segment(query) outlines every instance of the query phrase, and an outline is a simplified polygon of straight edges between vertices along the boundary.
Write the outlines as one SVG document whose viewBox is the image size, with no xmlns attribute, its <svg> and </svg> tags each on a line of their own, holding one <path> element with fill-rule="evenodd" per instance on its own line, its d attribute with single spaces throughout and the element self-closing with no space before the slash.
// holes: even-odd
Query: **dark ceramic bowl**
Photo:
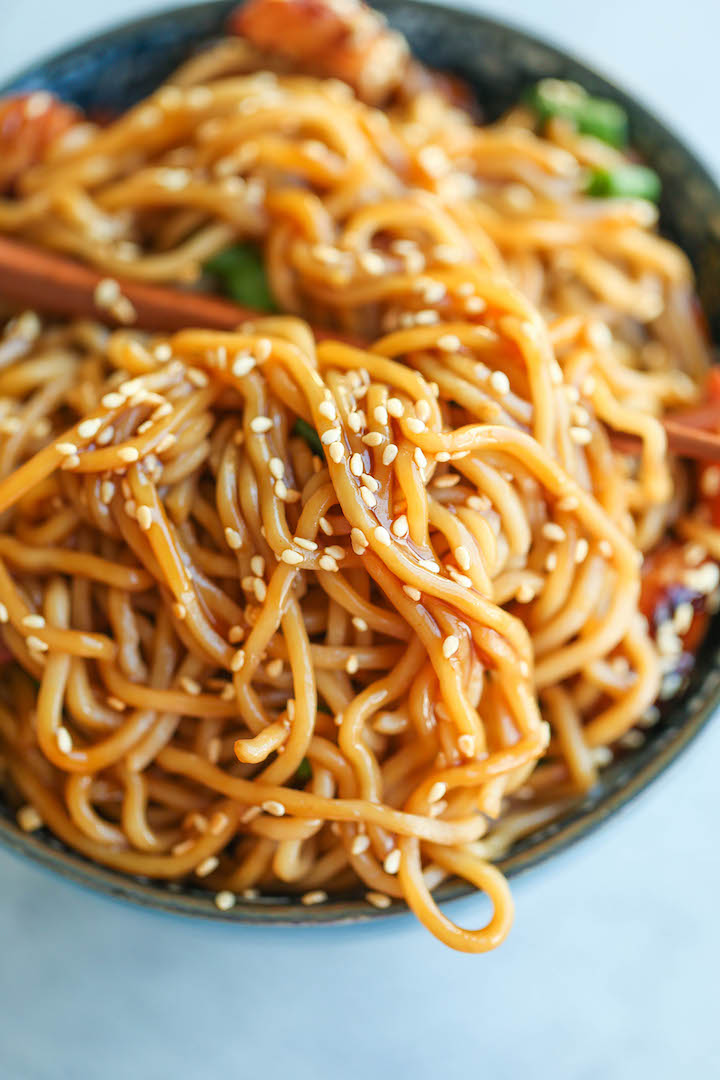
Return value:
<svg viewBox="0 0 720 1080">
<path fill-rule="evenodd" d="M 666 128 L 633 99 L 566 54 L 518 30 L 467 12 L 408 0 L 377 0 L 376 4 L 408 38 L 416 54 L 434 66 L 456 72 L 474 85 L 487 116 L 491 118 L 516 101 L 527 85 L 546 75 L 574 79 L 593 92 L 619 101 L 630 115 L 633 143 L 661 175 L 663 183 L 662 229 L 688 253 L 697 271 L 701 299 L 716 340 L 720 340 L 720 193 L 705 169 Z M 174 9 L 126 24 L 37 63 L 5 85 L 0 93 L 46 89 L 85 108 L 118 111 L 145 96 L 187 56 L 221 32 L 227 14 L 236 4 L 222 1 Z M 720 656 L 717 620 L 701 652 L 688 689 L 668 708 L 641 748 L 625 753 L 603 772 L 596 788 L 556 821 L 517 842 L 499 865 L 509 875 L 519 874 L 579 840 L 617 811 L 669 766 L 720 705 Z M 19 830 L 9 809 L 0 803 L 0 843 L 72 880 L 125 900 L 178 913 L 254 923 L 320 923 L 357 921 L 405 911 L 403 903 L 378 912 L 357 895 L 338 898 L 317 907 L 304 908 L 296 898 L 280 896 L 240 903 L 229 912 L 219 912 L 209 894 L 192 885 L 160 884 L 106 870 L 68 849 L 44 829 L 28 835 Z M 465 883 L 449 882 L 438 890 L 440 900 L 450 900 L 473 892 Z"/>
</svg>

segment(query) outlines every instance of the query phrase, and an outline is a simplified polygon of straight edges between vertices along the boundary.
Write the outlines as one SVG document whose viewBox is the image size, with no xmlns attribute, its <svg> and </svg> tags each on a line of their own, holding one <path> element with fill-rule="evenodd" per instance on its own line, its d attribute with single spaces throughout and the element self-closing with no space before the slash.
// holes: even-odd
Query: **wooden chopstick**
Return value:
<svg viewBox="0 0 720 1080">
<path fill-rule="evenodd" d="M 158 286 L 101 273 L 63 256 L 0 236 L 0 295 L 20 305 L 27 305 L 37 310 L 65 316 L 88 317 L 111 326 L 130 325 L 135 328 L 156 331 L 174 331 L 191 327 L 233 331 L 243 322 L 263 317 L 263 313 L 208 294 Z M 101 281 L 111 276 L 119 285 L 121 294 L 131 302 L 136 314 L 131 325 L 116 318 L 108 307 L 98 305 L 95 300 L 95 290 Z M 320 339 L 331 337 L 338 339 L 341 335 L 318 330 L 315 335 Z"/>
<path fill-rule="evenodd" d="M 97 305 L 95 291 L 99 283 L 108 276 L 63 256 L 0 236 L 0 294 L 11 301 L 37 310 L 65 316 L 88 317 L 112 326 L 127 325 L 116 318 L 108 307 Z M 211 295 L 114 277 L 122 295 L 132 303 L 136 313 L 131 325 L 136 328 L 154 331 L 174 331 L 190 327 L 224 330 L 234 330 L 244 322 L 262 317 L 263 313 Z M 679 455 L 709 461 L 720 461 L 720 404 L 704 403 L 700 407 L 663 418 L 670 450 Z M 611 433 L 612 444 L 623 453 L 638 454 L 641 448 L 640 438 L 623 433 Z M 360 347 L 363 343 L 337 332 L 312 327 L 316 338 L 342 340 Z"/>
</svg>

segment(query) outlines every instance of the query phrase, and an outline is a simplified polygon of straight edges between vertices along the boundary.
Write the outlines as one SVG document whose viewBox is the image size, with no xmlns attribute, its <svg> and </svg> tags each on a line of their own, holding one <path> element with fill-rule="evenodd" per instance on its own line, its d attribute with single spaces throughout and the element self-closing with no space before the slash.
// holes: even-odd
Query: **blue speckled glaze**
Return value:
<svg viewBox="0 0 720 1080">
<path fill-rule="evenodd" d="M 391 24 L 407 35 L 416 54 L 432 65 L 455 72 L 473 83 L 487 116 L 491 118 L 513 103 L 527 85 L 546 75 L 577 80 L 591 92 L 618 100 L 630 114 L 632 143 L 662 177 L 661 228 L 687 252 L 696 268 L 700 298 L 716 339 L 720 338 L 720 193 L 706 170 L 672 133 L 629 96 L 568 55 L 516 29 L 467 12 L 405 0 L 382 0 L 374 5 L 387 14 Z M 184 59 L 219 35 L 234 3 L 224 1 L 171 10 L 126 24 L 35 64 L 2 87 L 0 93 L 46 89 L 86 109 L 119 112 L 149 93 Z M 560 819 L 517 843 L 500 865 L 511 875 L 524 871 L 581 838 L 635 796 L 675 758 L 720 704 L 719 630 L 717 619 L 701 652 L 688 690 L 670 707 L 641 748 L 627 752 L 604 771 L 598 786 Z M 18 829 L 9 810 L 0 803 L 0 842 L 71 879 L 124 899 L 183 914 L 259 923 L 341 922 L 383 917 L 404 910 L 401 903 L 379 912 L 352 895 L 307 909 L 290 897 L 270 897 L 240 904 L 228 912 L 219 912 L 206 892 L 190 885 L 164 885 L 122 875 L 93 864 L 67 849 L 45 830 L 26 835 Z M 449 899 L 468 893 L 467 886 L 450 883 L 439 890 L 439 896 Z"/>
</svg>

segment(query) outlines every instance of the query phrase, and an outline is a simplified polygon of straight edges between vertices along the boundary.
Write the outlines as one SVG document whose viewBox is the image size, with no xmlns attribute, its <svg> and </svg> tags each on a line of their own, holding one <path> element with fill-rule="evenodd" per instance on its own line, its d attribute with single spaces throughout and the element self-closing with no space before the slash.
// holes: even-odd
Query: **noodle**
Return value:
<svg viewBox="0 0 720 1080">
<path fill-rule="evenodd" d="M 299 894 L 307 904 L 361 885 L 377 907 L 402 897 L 431 932 L 456 949 L 479 953 L 500 944 L 513 920 L 511 894 L 491 859 L 592 787 L 603 764 L 651 719 L 655 700 L 678 689 L 678 661 L 717 585 L 718 534 L 683 465 L 668 457 L 661 417 L 669 408 L 698 401 L 709 356 L 692 313 L 692 276 L 683 255 L 654 232 L 654 210 L 644 199 L 590 199 L 582 193 L 583 168 L 620 161 L 622 154 L 554 119 L 539 136 L 522 106 L 490 127 L 480 127 L 432 84 L 394 93 L 384 113 L 380 86 L 364 79 L 356 95 L 342 82 L 295 71 L 288 58 L 259 73 L 257 49 L 237 39 L 200 55 L 155 94 L 106 127 L 70 126 L 0 201 L 0 227 L 126 277 L 183 284 L 199 281 L 205 261 L 239 239 L 261 243 L 272 295 L 283 312 L 224 333 L 197 328 L 162 336 L 80 322 L 53 326 L 28 313 L 9 320 L 0 349 L 0 616 L 4 640 L 15 662 L 0 692 L 0 741 L 11 793 L 71 848 L 116 870 L 170 881 L 193 877 L 222 897 L 250 890 Z M 455 874 L 487 892 L 493 914 L 479 931 L 458 928 L 438 910 L 431 889 Z M 669 582 L 682 583 L 688 597 L 657 622 L 654 611 Z M 369 342 L 315 341 L 303 317 Z M 640 436 L 639 459 L 615 451 L 609 430 Z M 671 529 L 685 542 L 659 543 Z"/>
</svg>

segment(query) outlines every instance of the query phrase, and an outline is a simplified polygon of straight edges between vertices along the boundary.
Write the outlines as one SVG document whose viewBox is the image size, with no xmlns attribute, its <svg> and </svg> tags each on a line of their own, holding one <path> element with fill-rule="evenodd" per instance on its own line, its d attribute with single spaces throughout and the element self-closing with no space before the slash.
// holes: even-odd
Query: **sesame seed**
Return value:
<svg viewBox="0 0 720 1080">
<path fill-rule="evenodd" d="M 716 563 L 708 562 L 696 569 L 690 569 L 686 571 L 683 576 L 684 583 L 691 589 L 702 595 L 708 595 L 716 589 L 720 580 L 720 571 Z"/>
<path fill-rule="evenodd" d="M 390 443 L 383 449 L 382 459 L 382 463 L 385 467 L 391 465 L 395 459 L 398 453 L 398 448 L 394 443 Z"/>
<path fill-rule="evenodd" d="M 241 670 L 245 661 L 245 651 L 239 648 L 233 655 L 230 662 L 230 667 L 233 672 L 237 672 Z"/>
<path fill-rule="evenodd" d="M 184 855 L 193 849 L 195 845 L 195 838 L 189 837 L 184 840 L 176 844 L 171 849 L 173 855 Z"/>
<path fill-rule="evenodd" d="M 29 629 L 42 629 L 46 624 L 45 618 L 39 614 L 32 614 L 32 613 L 23 617 L 21 621 L 23 626 Z"/>
<path fill-rule="evenodd" d="M 350 852 L 354 855 L 359 855 L 367 851 L 370 846 L 370 840 L 367 834 L 361 833 L 363 834 L 357 834 L 353 839 L 350 846 Z"/>
<path fill-rule="evenodd" d="M 58 748 L 62 753 L 67 754 L 71 753 L 73 748 L 73 743 L 72 738 L 68 729 L 62 726 L 57 729 L 56 736 L 56 741 Z"/>
<path fill-rule="evenodd" d="M 339 568 L 336 561 L 331 555 L 323 554 L 318 561 L 320 568 L 329 572 L 337 572 Z"/>
<path fill-rule="evenodd" d="M 268 663 L 266 666 L 266 673 L 271 678 L 277 678 L 282 675 L 284 667 L 284 661 L 280 658 L 276 658 Z"/>
<path fill-rule="evenodd" d="M 391 526 L 391 530 L 394 535 L 399 538 L 402 538 L 408 535 L 409 527 L 407 517 L 403 514 L 394 520 Z"/>
<path fill-rule="evenodd" d="M 550 552 L 547 556 L 545 560 L 544 566 L 546 571 L 551 572 L 555 570 L 557 566 L 557 554 L 554 552 Z"/>
<path fill-rule="evenodd" d="M 384 546 L 390 546 L 391 542 L 390 534 L 388 532 L 383 526 L 377 526 L 373 531 L 374 539 L 380 544 Z"/>
<path fill-rule="evenodd" d="M 342 434 L 340 427 L 332 427 L 323 432 L 320 437 L 323 445 L 330 445 L 341 440 Z"/>
<path fill-rule="evenodd" d="M 431 415 L 431 407 L 427 400 L 421 399 L 416 403 L 415 410 L 416 416 L 425 423 L 428 421 Z"/>
<path fill-rule="evenodd" d="M 376 447 L 382 444 L 384 440 L 383 435 L 379 432 L 371 432 L 363 436 L 361 441 L 366 445 L 370 447 Z"/>
<path fill-rule="evenodd" d="M 686 545 L 683 549 L 684 560 L 688 566 L 697 567 L 707 559 L 708 553 L 706 549 L 701 545 L 697 543 L 691 542 Z"/>
<path fill-rule="evenodd" d="M 588 445 L 592 440 L 592 434 L 587 427 L 572 426 L 569 430 L 569 434 L 572 441 L 577 445 Z"/>
<path fill-rule="evenodd" d="M 355 433 L 359 432 L 363 426 L 362 419 L 359 412 L 354 411 L 348 414 L 348 424 Z"/>
<path fill-rule="evenodd" d="M 420 469 L 424 469 L 427 465 L 427 459 L 424 454 L 420 447 L 416 447 L 413 455 L 413 459 L 416 466 Z"/>
<path fill-rule="evenodd" d="M 359 528 L 353 527 L 351 530 L 351 541 L 354 547 L 360 548 L 364 550 L 368 545 L 368 541 L 364 533 Z"/>
<path fill-rule="evenodd" d="M 529 603 L 534 599 L 536 594 L 532 586 L 526 583 L 524 583 L 519 586 L 515 595 L 516 600 L 520 603 Z"/>
<path fill-rule="evenodd" d="M 113 279 L 105 278 L 98 282 L 94 290 L 94 301 L 96 305 L 101 308 L 109 308 L 120 299 L 121 294 L 118 282 Z"/>
<path fill-rule="evenodd" d="M 364 470 L 364 465 L 362 457 L 359 453 L 353 453 L 350 462 L 350 467 L 351 473 L 355 476 L 361 476 Z"/>
<path fill-rule="evenodd" d="M 375 494 L 379 489 L 379 483 L 376 478 L 367 473 L 363 473 L 361 478 L 364 485 L 370 489 Z"/>
<path fill-rule="evenodd" d="M 293 539 L 295 544 L 304 549 L 310 551 L 316 551 L 319 545 L 314 541 L 301 537 L 295 536 Z"/>
<path fill-rule="evenodd" d="M 377 500 L 374 494 L 367 486 L 363 485 L 360 489 L 360 494 L 363 501 L 369 508 L 373 508 L 377 505 Z"/>
<path fill-rule="evenodd" d="M 222 911 L 226 911 L 232 909 L 236 903 L 236 897 L 230 890 L 222 890 L 214 896 L 214 902 L 217 908 Z"/>
<path fill-rule="evenodd" d="M 589 553 L 589 543 L 587 539 L 581 536 L 577 543 L 575 551 L 575 563 L 579 564 L 583 562 Z"/>
<path fill-rule="evenodd" d="M 560 499 L 557 503 L 557 509 L 562 512 L 570 512 L 576 510 L 579 504 L 576 496 L 572 495 Z"/>
<path fill-rule="evenodd" d="M 489 381 L 490 386 L 499 394 L 503 396 L 509 393 L 510 389 L 509 379 L 505 373 L 500 371 L 493 371 L 490 376 Z"/>
<path fill-rule="evenodd" d="M 352 624 L 358 631 L 362 632 L 368 630 L 368 624 L 361 616 L 356 616 L 351 619 Z"/>
<path fill-rule="evenodd" d="M 383 867 L 386 873 L 393 875 L 397 873 L 400 867 L 401 861 L 401 854 L 400 849 L 396 848 L 388 853 L 383 863 Z"/>
<path fill-rule="evenodd" d="M 198 877 L 203 878 L 211 874 L 219 865 L 219 860 L 217 856 L 209 856 L 196 867 L 195 872 Z"/>
<path fill-rule="evenodd" d="M 269 464 L 269 470 L 272 476 L 276 479 L 281 479 L 284 475 L 284 463 L 279 457 L 271 457 Z"/>
<path fill-rule="evenodd" d="M 384 909 L 389 907 L 392 902 L 390 897 L 382 893 L 374 891 L 370 891 L 365 894 L 366 900 L 373 906 L 379 909 Z"/>
<path fill-rule="evenodd" d="M 121 447 L 118 451 L 118 457 L 125 463 L 132 463 L 138 461 L 140 457 L 140 453 L 136 447 L 129 446 L 127 447 Z"/>
<path fill-rule="evenodd" d="M 17 812 L 16 819 L 21 829 L 25 832 L 31 832 L 43 827 L 43 821 L 35 807 L 29 804 L 21 807 Z"/>
<path fill-rule="evenodd" d="M 139 526 L 142 531 L 148 531 L 151 527 L 153 523 L 153 513 L 151 508 L 146 505 L 141 505 L 137 510 L 136 518 Z"/>
<path fill-rule="evenodd" d="M 270 418 L 263 416 L 257 416 L 250 421 L 250 428 L 253 433 L 259 434 L 263 434 L 269 431 L 273 426 L 272 420 Z"/>
<path fill-rule="evenodd" d="M 256 364 L 255 358 L 248 354 L 238 354 L 234 359 L 232 363 L 231 370 L 232 374 L 237 377 L 243 377 L 250 373 L 255 368 Z"/>
<path fill-rule="evenodd" d="M 281 560 L 288 565 L 298 565 L 304 561 L 303 557 L 300 553 L 288 548 L 281 553 Z"/>
<path fill-rule="evenodd" d="M 306 893 L 301 896 L 301 903 L 306 906 L 311 906 L 323 903 L 328 900 L 328 894 L 322 890 L 314 890 Z"/>
<path fill-rule="evenodd" d="M 75 444 L 67 442 L 64 442 L 55 444 L 55 450 L 63 456 L 72 456 L 77 454 L 78 448 Z"/>
<path fill-rule="evenodd" d="M 98 418 L 91 418 L 81 422 L 78 426 L 78 433 L 81 438 L 88 439 L 92 438 L 100 428 L 102 424 L 102 420 Z"/>
<path fill-rule="evenodd" d="M 352 675 L 356 673 L 359 669 L 359 661 L 357 655 L 351 655 L 346 662 L 345 666 L 345 670 L 347 674 Z"/>
<path fill-rule="evenodd" d="M 243 889 L 241 894 L 243 899 L 251 901 L 257 899 L 260 895 L 260 891 L 256 888 L 249 887 L 244 889 Z"/>
<path fill-rule="evenodd" d="M 716 466 L 712 466 L 706 468 L 702 474 L 700 485 L 702 494 L 709 497 L 713 497 L 720 493 L 720 467 Z"/>
<path fill-rule="evenodd" d="M 230 643 L 236 644 L 243 640 L 245 635 L 245 631 L 243 627 L 239 625 L 232 625 L 228 632 L 228 639 Z"/>
<path fill-rule="evenodd" d="M 185 619 L 187 615 L 187 610 L 184 604 L 177 602 L 172 605 L 172 609 L 175 617 L 181 620 Z"/>
<path fill-rule="evenodd" d="M 470 568 L 471 562 L 470 554 L 466 547 L 462 546 L 457 546 L 454 551 L 454 555 L 459 567 L 463 570 L 467 570 Z"/>
<path fill-rule="evenodd" d="M 285 815 L 285 807 L 281 802 L 274 800 L 268 800 L 261 803 L 261 809 L 272 816 L 280 817 Z"/>
<path fill-rule="evenodd" d="M 341 442 L 333 442 L 329 448 L 329 455 L 332 461 L 338 464 L 344 459 L 345 453 L 345 449 Z"/>
<path fill-rule="evenodd" d="M 427 570 L 432 573 L 438 573 L 440 569 L 439 565 L 435 561 L 431 559 L 420 558 L 418 561 L 419 566 Z"/>
<path fill-rule="evenodd" d="M 379 405 L 374 408 L 373 413 L 374 419 L 378 424 L 385 425 L 388 423 L 388 415 L 387 410 L 383 405 Z"/>
<path fill-rule="evenodd" d="M 336 265 L 342 261 L 342 254 L 337 248 L 327 245 L 316 244 L 311 250 L 312 255 L 319 261 L 329 265 Z"/>
<path fill-rule="evenodd" d="M 188 676 L 182 676 L 179 680 L 179 685 L 184 691 L 190 695 L 195 696 L 199 695 L 201 692 L 201 686 L 197 681 Z"/>
<path fill-rule="evenodd" d="M 421 594 L 420 590 L 414 587 L 406 585 L 403 585 L 402 587 L 405 594 L 412 600 L 416 602 L 421 599 Z"/>
<path fill-rule="evenodd" d="M 613 549 L 611 543 L 606 539 L 601 539 L 598 544 L 598 549 L 601 555 L 606 558 L 611 558 L 613 554 Z"/>
<path fill-rule="evenodd" d="M 426 424 L 418 418 L 414 417 L 409 417 L 406 421 L 408 429 L 411 433 L 420 434 L 426 430 Z"/>
<path fill-rule="evenodd" d="M 386 403 L 386 408 L 389 415 L 395 418 L 401 418 L 404 414 L 404 407 L 402 401 L 395 397 L 390 397 Z"/>
<path fill-rule="evenodd" d="M 566 539 L 566 534 L 564 529 L 558 524 L 554 522 L 547 522 L 542 525 L 541 532 L 544 538 L 554 542 L 559 542 Z"/>
<path fill-rule="evenodd" d="M 253 578 L 253 592 L 258 603 L 264 603 L 267 595 L 267 584 L 260 578 Z"/>
<path fill-rule="evenodd" d="M 26 639 L 26 647 L 32 652 L 47 652 L 49 647 L 46 642 L 34 635 L 29 635 Z"/>
<path fill-rule="evenodd" d="M 265 561 L 262 555 L 256 554 L 251 557 L 250 564 L 252 573 L 258 577 L 262 577 L 265 570 Z"/>
<path fill-rule="evenodd" d="M 586 333 L 588 341 L 591 345 L 598 349 L 609 348 L 612 343 L 612 334 L 607 324 L 599 320 L 594 320 L 588 327 Z"/>
<path fill-rule="evenodd" d="M 279 499 L 284 501 L 287 497 L 288 493 L 288 489 L 283 480 L 277 480 L 273 486 L 274 493 Z"/>
<path fill-rule="evenodd" d="M 329 555 L 337 560 L 343 559 L 345 555 L 345 549 L 339 545 L 331 545 L 326 547 L 325 551 Z"/>
<path fill-rule="evenodd" d="M 256 341 L 254 346 L 256 359 L 261 363 L 267 360 L 272 355 L 272 341 L 267 338 L 261 338 Z"/>
<path fill-rule="evenodd" d="M 462 344 L 460 338 L 455 335 L 449 334 L 444 334 L 439 337 L 437 341 L 437 345 L 442 351 L 451 352 L 456 352 L 461 348 Z"/>
<path fill-rule="evenodd" d="M 433 783 L 428 793 L 428 803 L 431 804 L 440 800 L 444 797 L 447 791 L 447 784 L 438 780 L 437 782 Z"/>
<path fill-rule="evenodd" d="M 482 312 L 486 309 L 486 301 L 482 298 L 478 296 L 471 296 L 466 300 L 465 307 L 466 311 L 470 314 L 478 314 Z"/>
<path fill-rule="evenodd" d="M 435 478 L 433 482 L 435 487 L 441 489 L 448 489 L 457 485 L 461 479 L 460 475 L 455 473 L 447 473 Z"/>
<path fill-rule="evenodd" d="M 442 647 L 443 655 L 448 659 L 457 653 L 460 643 L 459 638 L 454 635 L 449 635 L 444 639 Z"/>
<path fill-rule="evenodd" d="M 458 737 L 458 746 L 462 754 L 467 758 L 474 758 L 476 751 L 476 741 L 474 736 L 467 734 L 465 734 Z"/>
<path fill-rule="evenodd" d="M 6 624 L 9 620 L 9 614 L 7 608 L 5 604 L 0 602 L 0 624 Z"/>
</svg>

